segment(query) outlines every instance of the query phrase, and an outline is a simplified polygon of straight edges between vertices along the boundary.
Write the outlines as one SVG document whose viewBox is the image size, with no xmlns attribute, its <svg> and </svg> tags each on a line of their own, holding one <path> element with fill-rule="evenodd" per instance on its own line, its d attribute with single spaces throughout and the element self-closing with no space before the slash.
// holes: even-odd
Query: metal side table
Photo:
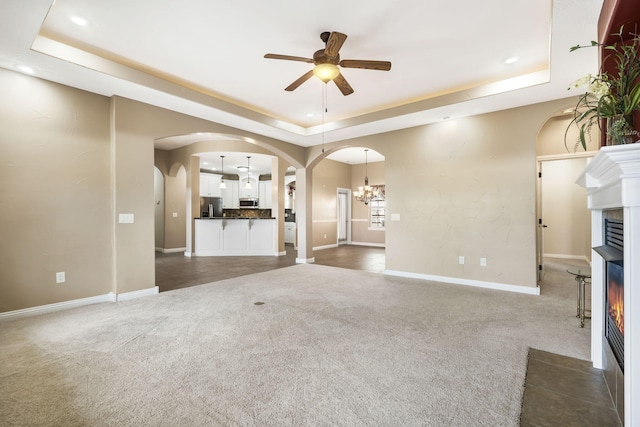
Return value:
<svg viewBox="0 0 640 427">
<path fill-rule="evenodd" d="M 591 269 L 588 267 L 574 267 L 567 269 L 567 273 L 574 275 L 577 283 L 577 312 L 576 317 L 580 319 L 580 327 L 583 328 L 585 319 L 591 319 L 585 316 L 585 284 L 591 284 L 586 280 L 591 278 Z"/>
</svg>

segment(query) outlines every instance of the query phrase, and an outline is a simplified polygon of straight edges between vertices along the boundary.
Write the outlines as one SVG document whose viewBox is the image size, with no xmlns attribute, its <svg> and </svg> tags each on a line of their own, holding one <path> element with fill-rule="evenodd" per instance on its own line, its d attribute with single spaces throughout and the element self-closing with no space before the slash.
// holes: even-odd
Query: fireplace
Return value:
<svg viewBox="0 0 640 427">
<path fill-rule="evenodd" d="M 605 336 L 622 371 L 624 372 L 624 273 L 622 261 L 609 261 L 606 266 L 607 273 L 605 299 L 606 299 L 605 324 Z"/>
<path fill-rule="evenodd" d="M 640 257 L 640 171 L 640 143 L 600 148 L 577 182 L 588 190 L 588 206 L 592 213 L 592 244 L 595 252 L 592 258 L 592 294 L 591 353 L 594 368 L 602 369 L 615 407 L 624 426 L 640 426 L 640 371 L 639 367 L 640 359 L 640 265 L 637 261 Z M 607 240 L 607 228 L 618 228 L 619 242 L 613 244 Z"/>
<path fill-rule="evenodd" d="M 624 371 L 624 268 L 623 264 L 624 244 L 624 228 L 622 220 L 609 218 L 605 218 L 603 222 L 604 245 L 593 249 L 602 256 L 606 262 L 605 271 L 606 277 L 605 281 L 604 310 L 604 335 L 623 373 Z"/>
</svg>

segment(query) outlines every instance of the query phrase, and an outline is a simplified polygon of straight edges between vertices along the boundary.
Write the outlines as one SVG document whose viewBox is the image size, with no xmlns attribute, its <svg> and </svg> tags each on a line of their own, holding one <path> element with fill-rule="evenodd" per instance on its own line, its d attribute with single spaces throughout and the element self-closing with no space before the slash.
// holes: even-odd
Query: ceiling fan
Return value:
<svg viewBox="0 0 640 427">
<path fill-rule="evenodd" d="M 284 89 L 287 91 L 293 91 L 310 78 L 315 75 L 326 83 L 332 79 L 344 96 L 348 95 L 355 92 L 341 73 L 338 66 L 345 68 L 356 68 L 388 71 L 391 67 L 391 62 L 387 61 L 359 60 L 340 60 L 339 51 L 347 38 L 347 35 L 337 32 L 323 32 L 320 36 L 326 47 L 317 51 L 312 55 L 314 59 L 294 56 L 275 54 L 266 54 L 264 58 L 306 62 L 315 64 L 314 68 L 303 75 Z"/>
</svg>

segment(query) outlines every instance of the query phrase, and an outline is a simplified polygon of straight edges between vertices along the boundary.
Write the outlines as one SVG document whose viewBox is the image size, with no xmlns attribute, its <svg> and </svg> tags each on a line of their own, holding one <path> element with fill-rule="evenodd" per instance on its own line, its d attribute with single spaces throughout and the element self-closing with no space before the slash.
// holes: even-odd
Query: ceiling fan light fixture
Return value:
<svg viewBox="0 0 640 427">
<path fill-rule="evenodd" d="M 336 65 L 329 63 L 325 63 L 316 65 L 313 71 L 314 75 L 324 82 L 326 83 L 336 78 L 340 73 L 339 69 Z"/>
</svg>

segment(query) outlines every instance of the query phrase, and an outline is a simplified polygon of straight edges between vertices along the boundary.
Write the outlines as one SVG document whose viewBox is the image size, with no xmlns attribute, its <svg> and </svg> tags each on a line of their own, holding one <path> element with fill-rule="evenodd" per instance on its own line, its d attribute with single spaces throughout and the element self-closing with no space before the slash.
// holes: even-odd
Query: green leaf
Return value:
<svg viewBox="0 0 640 427">
<path fill-rule="evenodd" d="M 584 125 L 580 127 L 580 131 L 579 136 L 581 144 L 584 150 L 586 151 L 586 141 L 585 136 Z"/>
<path fill-rule="evenodd" d="M 634 87 L 629 95 L 629 98 L 627 106 L 624 113 L 626 115 L 630 114 L 637 109 L 638 109 L 638 105 L 640 104 L 640 84 L 639 84 Z"/>
</svg>

